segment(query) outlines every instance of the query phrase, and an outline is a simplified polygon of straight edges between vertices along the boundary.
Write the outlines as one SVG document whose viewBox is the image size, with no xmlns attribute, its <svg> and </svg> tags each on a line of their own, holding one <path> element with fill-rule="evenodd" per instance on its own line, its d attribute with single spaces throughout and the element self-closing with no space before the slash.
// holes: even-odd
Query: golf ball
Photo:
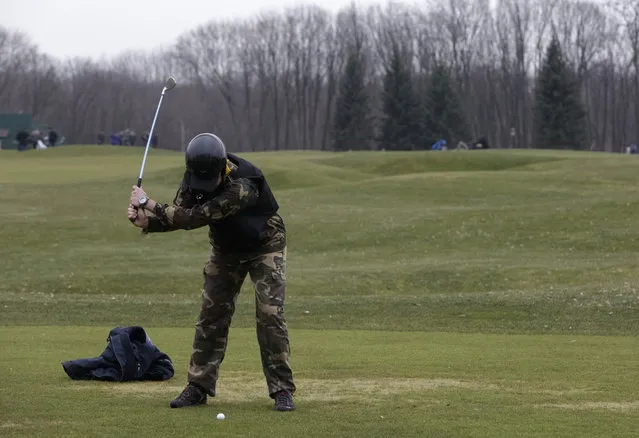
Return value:
<svg viewBox="0 0 639 438">
<path fill-rule="evenodd" d="M 217 419 L 219 420 L 223 420 L 225 419 L 225 415 L 222 413 L 218 413 L 217 415 Z"/>
</svg>

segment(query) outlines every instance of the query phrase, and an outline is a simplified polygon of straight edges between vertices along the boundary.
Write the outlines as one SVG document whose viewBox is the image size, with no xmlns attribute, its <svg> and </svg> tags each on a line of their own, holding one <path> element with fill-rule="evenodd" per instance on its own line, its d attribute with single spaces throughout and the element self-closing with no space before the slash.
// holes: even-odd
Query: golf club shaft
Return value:
<svg viewBox="0 0 639 438">
<path fill-rule="evenodd" d="M 137 183 L 137 187 L 141 187 L 142 179 L 149 148 L 152 138 L 155 125 L 166 89 L 164 88 L 161 95 L 152 124 L 147 141 L 139 176 Z"/>
<path fill-rule="evenodd" d="M 161 94 L 160 98 L 148 137 L 144 155 L 139 175 L 137 182 L 137 187 L 141 187 L 145 165 L 149 149 L 153 135 L 155 125 L 159 112 L 162 102 L 164 95 L 168 88 L 164 87 Z M 131 222 L 135 222 L 135 218 L 130 220 Z M 139 208 L 134 207 L 137 213 L 138 209 Z"/>
</svg>

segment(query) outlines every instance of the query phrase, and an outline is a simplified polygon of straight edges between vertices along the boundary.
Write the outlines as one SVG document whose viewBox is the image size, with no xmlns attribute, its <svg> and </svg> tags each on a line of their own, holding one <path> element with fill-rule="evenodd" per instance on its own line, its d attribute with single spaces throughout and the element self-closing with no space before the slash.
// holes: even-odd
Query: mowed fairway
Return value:
<svg viewBox="0 0 639 438">
<path fill-rule="evenodd" d="M 63 147 L 24 153 L 0 151 L 0 436 L 140 436 L 529 437 L 636 436 L 639 419 L 639 284 L 639 162 L 636 157 L 578 152 L 494 151 L 335 154 L 312 152 L 242 154 L 263 168 L 278 199 L 288 230 L 288 286 L 286 312 L 291 338 L 293 367 L 298 387 L 296 413 L 272 413 L 260 365 L 254 323 L 254 299 L 248 279 L 239 298 L 216 397 L 203 407 L 171 411 L 167 404 L 183 388 L 200 297 L 202 268 L 210 250 L 206 228 L 142 237 L 126 218 L 127 199 L 137 178 L 143 149 L 118 147 Z M 158 347 L 172 358 L 177 374 L 167 382 L 110 383 L 69 380 L 59 362 L 100 355 L 111 327 L 142 324 Z M 182 173 L 183 159 L 180 153 L 151 150 L 143 186 L 154 199 L 170 203 Z M 225 412 L 226 421 L 215 420 L 217 412 Z"/>
</svg>

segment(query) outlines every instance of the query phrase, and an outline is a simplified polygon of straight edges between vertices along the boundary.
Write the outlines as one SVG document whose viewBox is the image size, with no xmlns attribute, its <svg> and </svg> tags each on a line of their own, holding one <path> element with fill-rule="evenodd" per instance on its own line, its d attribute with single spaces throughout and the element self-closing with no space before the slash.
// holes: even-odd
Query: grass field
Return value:
<svg viewBox="0 0 639 438">
<path fill-rule="evenodd" d="M 144 152 L 139 148 L 70 146 L 42 151 L 0 152 L 0 365 L 0 436 L 139 436 L 530 437 L 636 436 L 639 414 L 639 262 L 639 189 L 636 157 L 582 152 L 496 151 L 337 154 L 306 152 L 244 154 L 263 169 L 278 199 L 288 230 L 288 283 L 286 313 L 290 331 L 298 410 L 292 413 L 272 413 L 261 370 L 255 333 L 253 294 L 248 280 L 240 295 L 216 397 L 205 407 L 171 411 L 167 403 L 183 388 L 200 295 L 202 268 L 210 250 L 206 229 L 142 237 L 126 218 L 126 204 Z M 111 327 L 142 324 L 158 347 L 172 358 L 177 374 L 167 382 L 108 383 L 69 380 L 59 362 L 100 355 Z M 174 152 L 151 150 L 143 186 L 154 199 L 170 203 L 182 173 L 183 157 Z M 225 412 L 227 420 L 215 421 L 216 412 Z"/>
</svg>

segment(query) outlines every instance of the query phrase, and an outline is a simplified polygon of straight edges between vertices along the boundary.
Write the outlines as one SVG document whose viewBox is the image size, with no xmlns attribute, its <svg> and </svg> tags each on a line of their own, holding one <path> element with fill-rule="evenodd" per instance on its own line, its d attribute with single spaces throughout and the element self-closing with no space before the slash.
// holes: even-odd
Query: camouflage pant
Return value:
<svg viewBox="0 0 639 438">
<path fill-rule="evenodd" d="M 289 363 L 290 350 L 287 327 L 283 312 L 286 276 L 286 247 L 281 251 L 263 254 L 251 259 L 241 259 L 213 251 L 210 259 L 204 269 L 204 284 L 201 309 L 196 325 L 192 354 L 189 365 L 188 381 L 198 384 L 214 396 L 221 363 L 225 355 L 228 331 L 235 308 L 235 302 L 245 278 L 249 274 L 255 290 L 256 306 L 257 337 L 261 352 L 261 359 L 269 394 L 273 397 L 275 392 L 284 389 L 295 391 L 292 373 Z"/>
</svg>

